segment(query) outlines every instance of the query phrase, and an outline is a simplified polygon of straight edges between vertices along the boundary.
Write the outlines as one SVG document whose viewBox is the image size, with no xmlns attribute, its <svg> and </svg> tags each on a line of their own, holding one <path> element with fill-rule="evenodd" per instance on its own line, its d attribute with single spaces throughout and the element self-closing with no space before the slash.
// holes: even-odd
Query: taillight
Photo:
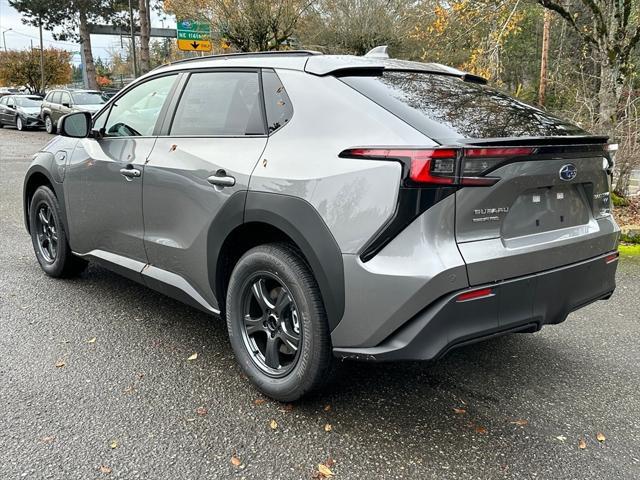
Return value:
<svg viewBox="0 0 640 480">
<path fill-rule="evenodd" d="M 476 186 L 487 186 L 495 184 L 500 178 L 484 176 L 490 171 L 512 157 L 529 155 L 534 153 L 534 148 L 524 147 L 482 147 L 460 148 L 435 148 L 415 149 L 393 148 L 363 148 L 347 149 L 340 153 L 340 157 L 349 158 L 359 158 L 401 161 L 405 166 L 405 175 L 411 184 L 430 184 Z"/>
<path fill-rule="evenodd" d="M 606 256 L 605 259 L 606 264 L 609 264 L 614 262 L 618 260 L 619 256 L 619 252 L 617 251 L 613 253 Z"/>
</svg>

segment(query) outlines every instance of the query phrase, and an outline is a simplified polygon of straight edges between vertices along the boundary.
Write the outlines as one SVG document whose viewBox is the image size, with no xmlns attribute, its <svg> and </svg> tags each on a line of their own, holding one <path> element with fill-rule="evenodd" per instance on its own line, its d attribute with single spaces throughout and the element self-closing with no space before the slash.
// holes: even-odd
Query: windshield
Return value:
<svg viewBox="0 0 640 480">
<path fill-rule="evenodd" d="M 42 101 L 41 99 L 32 97 L 15 97 L 15 101 L 17 106 L 24 107 L 38 107 L 41 105 Z"/>
<path fill-rule="evenodd" d="M 99 92 L 77 92 L 72 94 L 73 96 L 74 104 L 79 105 L 91 105 L 104 104 L 105 100 Z"/>
<path fill-rule="evenodd" d="M 399 117 L 430 138 L 438 140 L 452 140 L 462 138 L 496 138 L 503 137 L 581 135 L 587 133 L 578 127 L 515 99 L 495 89 L 479 84 L 467 82 L 455 77 L 441 75 L 411 72 L 387 71 L 381 76 L 354 76 L 341 78 L 341 80 Z"/>
</svg>

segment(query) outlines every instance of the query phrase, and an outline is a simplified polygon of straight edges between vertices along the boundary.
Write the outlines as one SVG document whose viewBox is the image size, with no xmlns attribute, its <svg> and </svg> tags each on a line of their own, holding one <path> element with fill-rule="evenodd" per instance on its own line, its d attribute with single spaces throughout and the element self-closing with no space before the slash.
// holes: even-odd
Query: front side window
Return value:
<svg viewBox="0 0 640 480">
<path fill-rule="evenodd" d="M 7 101 L 7 105 L 10 107 L 14 107 L 15 105 L 15 101 L 13 97 L 9 97 L 9 99 Z"/>
<path fill-rule="evenodd" d="M 270 133 L 278 129 L 287 123 L 291 118 L 293 114 L 293 108 L 282 83 L 274 70 L 264 70 L 262 74 L 266 113 L 268 129 Z"/>
<path fill-rule="evenodd" d="M 53 93 L 51 99 L 51 103 L 58 104 L 62 103 L 61 102 L 61 93 L 63 92 L 57 91 Z"/>
<path fill-rule="evenodd" d="M 169 75 L 149 80 L 135 87 L 126 93 L 113 104 L 108 115 L 105 127 L 105 136 L 114 137 L 149 136 L 153 134 L 154 128 L 162 107 L 168 95 L 177 75 Z M 100 118 L 95 125 L 101 124 Z"/>
<path fill-rule="evenodd" d="M 174 136 L 188 135 L 205 136 L 236 136 L 263 135 L 265 131 L 262 114 L 260 95 L 259 77 L 257 72 L 211 72 L 193 73 L 190 77 L 182 95 L 171 126 L 170 134 Z"/>
</svg>

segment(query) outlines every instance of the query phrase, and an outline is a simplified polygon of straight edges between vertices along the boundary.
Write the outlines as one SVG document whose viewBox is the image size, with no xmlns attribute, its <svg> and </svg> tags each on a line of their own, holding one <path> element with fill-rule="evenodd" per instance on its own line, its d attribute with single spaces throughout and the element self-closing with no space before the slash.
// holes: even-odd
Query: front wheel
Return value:
<svg viewBox="0 0 640 480">
<path fill-rule="evenodd" d="M 56 128 L 50 116 L 51 115 L 45 115 L 44 121 L 45 125 L 45 129 L 47 133 L 51 134 L 55 134 L 56 132 Z"/>
<path fill-rule="evenodd" d="M 25 128 L 22 120 L 21 117 L 18 116 L 16 119 L 16 127 L 18 131 L 24 131 Z"/>
<path fill-rule="evenodd" d="M 35 192 L 32 197 L 29 210 L 29 223 L 33 246 L 38 262 L 45 273 L 53 277 L 70 277 L 80 273 L 87 267 L 87 262 L 73 254 L 69 246 L 64 226 L 62 222 L 62 216 L 55 194 L 46 186 L 40 186 Z"/>
<path fill-rule="evenodd" d="M 310 391 L 316 390 L 329 379 L 333 359 L 328 324 L 318 286 L 306 263 L 292 247 L 286 244 L 269 244 L 252 248 L 238 262 L 232 273 L 226 299 L 226 320 L 232 348 L 243 371 L 256 387 L 265 394 L 279 401 L 290 401 L 297 400 Z"/>
</svg>

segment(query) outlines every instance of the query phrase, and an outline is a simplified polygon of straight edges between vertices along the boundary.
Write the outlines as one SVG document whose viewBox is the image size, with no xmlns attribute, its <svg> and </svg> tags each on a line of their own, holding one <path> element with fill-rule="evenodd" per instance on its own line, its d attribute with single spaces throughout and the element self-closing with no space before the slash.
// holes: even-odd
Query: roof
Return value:
<svg viewBox="0 0 640 480">
<path fill-rule="evenodd" d="M 385 70 L 392 70 L 413 71 L 438 74 L 458 77 L 464 80 L 480 83 L 486 83 L 486 79 L 445 65 L 434 63 L 426 63 L 377 57 L 366 57 L 350 55 L 325 55 L 315 51 L 305 50 L 239 53 L 198 57 L 178 61 L 159 67 L 155 70 L 179 70 L 195 66 L 201 68 L 227 66 L 237 66 L 271 68 L 284 68 L 304 71 L 308 73 L 320 76 L 371 71 L 372 72 L 381 72 Z"/>
</svg>

